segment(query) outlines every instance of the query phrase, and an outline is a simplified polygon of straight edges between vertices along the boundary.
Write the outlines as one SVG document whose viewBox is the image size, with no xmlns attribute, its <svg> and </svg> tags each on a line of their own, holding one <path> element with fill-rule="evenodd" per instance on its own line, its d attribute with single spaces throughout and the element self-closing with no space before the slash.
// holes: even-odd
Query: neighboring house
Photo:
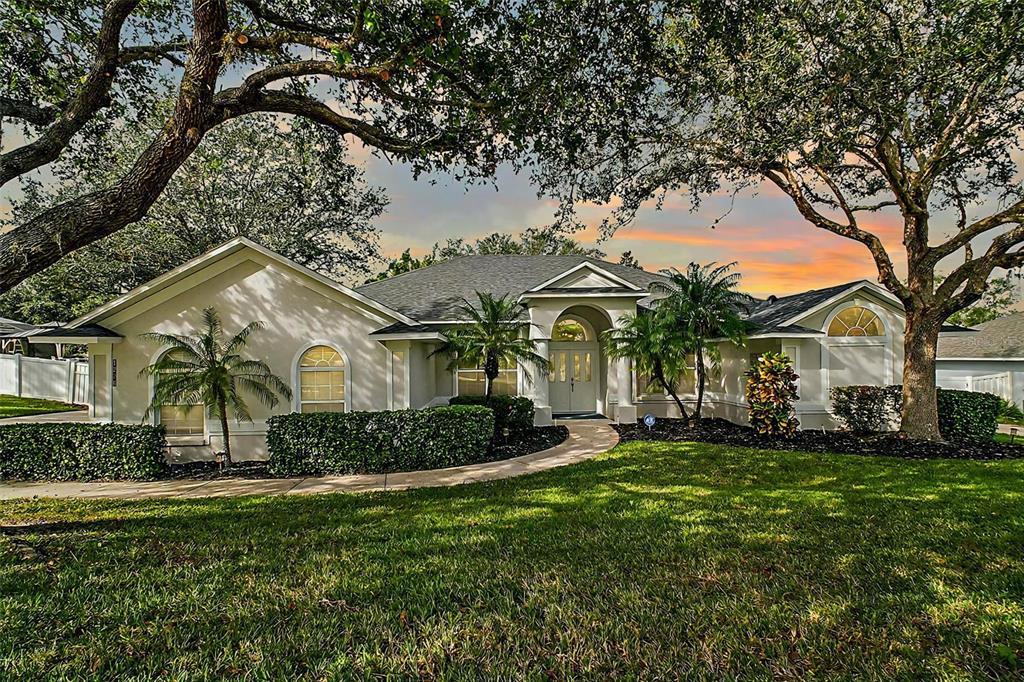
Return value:
<svg viewBox="0 0 1024 682">
<path fill-rule="evenodd" d="M 353 289 L 325 277 L 244 238 L 237 238 L 126 294 L 62 328 L 42 330 L 32 341 L 87 344 L 90 364 L 92 416 L 100 421 L 140 422 L 152 393 L 152 381 L 138 377 L 141 369 L 156 360 L 161 349 L 140 339 L 143 332 L 195 333 L 203 307 L 216 306 L 229 332 L 253 320 L 264 320 L 269 327 L 252 338 L 246 352 L 265 361 L 294 387 L 294 400 L 276 411 L 335 411 L 422 408 L 446 403 L 452 395 L 483 393 L 483 371 L 471 366 L 449 373 L 446 358 L 431 355 L 448 328 L 460 324 L 458 305 L 478 292 L 512 294 L 527 304 L 539 353 L 552 361 L 547 374 L 532 366 L 505 368 L 495 390 L 526 395 L 534 400 L 538 425 L 562 414 L 602 414 L 622 422 L 635 422 L 638 414 L 672 415 L 675 408 L 667 397 L 649 389 L 643 377 L 635 377 L 628 361 L 608 361 L 599 342 L 601 333 L 654 302 L 651 285 L 663 276 L 582 256 L 466 256 Z M 745 347 L 722 344 L 723 366 L 708 388 L 708 414 L 745 422 L 744 375 L 751 358 L 771 349 L 793 357 L 800 375 L 799 417 L 806 428 L 829 426 L 828 391 L 831 386 L 854 383 L 889 384 L 901 377 L 903 317 L 898 300 L 874 283 L 859 281 L 834 287 L 750 303 L 751 335 Z M 166 424 L 174 446 L 185 456 L 191 447 L 217 447 L 219 427 L 200 412 L 166 407 L 151 419 Z M 244 423 L 232 433 L 234 451 L 264 456 L 267 411 L 252 400 L 254 424 Z M 693 401 L 692 386 L 682 388 Z"/>
<path fill-rule="evenodd" d="M 0 353 L 7 354 L 20 354 L 33 357 L 46 358 L 60 357 L 62 349 L 59 345 L 44 341 L 30 343 L 29 339 L 40 330 L 39 326 L 6 318 L 0 318 Z"/>
<path fill-rule="evenodd" d="M 976 332 L 967 336 L 941 339 L 938 346 L 937 383 L 942 387 L 994 393 L 1020 406 L 1024 400 L 1024 313 L 1015 313 L 976 325 Z"/>
</svg>

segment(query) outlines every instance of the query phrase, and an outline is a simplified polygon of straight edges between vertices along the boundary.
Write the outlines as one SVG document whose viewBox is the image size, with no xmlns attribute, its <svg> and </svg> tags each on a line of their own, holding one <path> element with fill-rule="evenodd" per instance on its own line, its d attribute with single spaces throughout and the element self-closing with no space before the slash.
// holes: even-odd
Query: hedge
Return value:
<svg viewBox="0 0 1024 682">
<path fill-rule="evenodd" d="M 268 422 L 269 469 L 276 476 L 367 473 L 378 473 L 443 468 L 478 462 L 486 458 L 494 429 L 494 414 L 490 409 L 476 406 L 452 406 L 422 410 L 334 413 L 295 413 L 271 417 Z"/>
<path fill-rule="evenodd" d="M 0 478 L 24 480 L 79 480 L 150 479 L 159 477 L 165 470 L 164 450 L 165 440 L 163 427 L 147 425 L 129 424 L 24 423 L 0 426 Z"/>
<path fill-rule="evenodd" d="M 534 417 L 534 402 L 528 398 L 516 396 L 494 395 L 489 398 L 485 396 L 457 396 L 450 399 L 450 405 L 471 405 L 488 407 L 494 412 L 495 420 L 495 436 L 501 438 L 504 434 L 504 429 L 508 429 L 510 434 L 522 433 L 533 429 Z"/>
<path fill-rule="evenodd" d="M 939 427 L 942 437 L 949 441 L 984 442 L 991 441 L 996 431 L 1000 409 L 1000 398 L 992 394 L 940 388 L 937 392 Z M 834 414 L 846 428 L 855 431 L 881 430 L 890 422 L 895 422 L 902 405 L 902 385 L 886 386 L 850 386 L 833 388 L 831 392 Z"/>
<path fill-rule="evenodd" d="M 939 429 L 944 438 L 951 441 L 972 441 L 981 442 L 992 441 L 997 430 L 1000 407 L 1000 400 L 998 396 L 988 393 L 973 392 L 945 389 L 938 389 Z"/>
</svg>

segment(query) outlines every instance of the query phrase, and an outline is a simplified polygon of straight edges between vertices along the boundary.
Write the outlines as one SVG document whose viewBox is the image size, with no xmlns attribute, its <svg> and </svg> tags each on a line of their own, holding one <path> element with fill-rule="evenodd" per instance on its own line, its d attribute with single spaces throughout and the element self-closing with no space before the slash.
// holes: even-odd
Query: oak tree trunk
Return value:
<svg viewBox="0 0 1024 682">
<path fill-rule="evenodd" d="M 218 74 L 223 65 L 222 39 L 228 27 L 227 9 L 224 0 L 210 0 L 194 4 L 195 29 L 173 114 L 159 134 L 123 178 L 110 187 L 81 197 L 73 202 L 64 202 L 39 214 L 14 230 L 0 236 L 0 291 L 8 289 L 69 253 L 110 234 L 142 218 L 157 199 L 172 176 L 198 146 L 204 134 L 219 122 L 213 115 L 212 106 Z"/>
<path fill-rule="evenodd" d="M 932 440 L 942 440 L 939 432 L 936 382 L 936 354 L 938 338 L 942 323 L 941 315 L 935 311 L 915 309 L 909 306 L 906 311 L 906 326 L 904 340 L 904 361 L 900 434 L 908 438 Z"/>
</svg>

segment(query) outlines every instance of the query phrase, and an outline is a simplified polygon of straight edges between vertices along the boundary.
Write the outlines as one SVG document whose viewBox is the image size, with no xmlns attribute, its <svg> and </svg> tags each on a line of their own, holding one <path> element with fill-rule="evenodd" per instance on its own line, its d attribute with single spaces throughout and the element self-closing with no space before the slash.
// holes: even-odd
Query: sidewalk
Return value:
<svg viewBox="0 0 1024 682">
<path fill-rule="evenodd" d="M 0 482 L 0 500 L 37 497 L 68 498 L 112 498 L 123 499 L 219 497 L 253 495 L 310 494 L 332 492 L 360 492 L 449 486 L 515 477 L 583 461 L 612 448 L 618 441 L 618 434 L 604 421 L 561 421 L 569 430 L 569 437 L 562 443 L 547 450 L 507 460 L 444 469 L 390 474 L 386 478 L 382 474 L 251 480 L 229 479 L 208 481 L 178 480 L 143 482 Z"/>
</svg>

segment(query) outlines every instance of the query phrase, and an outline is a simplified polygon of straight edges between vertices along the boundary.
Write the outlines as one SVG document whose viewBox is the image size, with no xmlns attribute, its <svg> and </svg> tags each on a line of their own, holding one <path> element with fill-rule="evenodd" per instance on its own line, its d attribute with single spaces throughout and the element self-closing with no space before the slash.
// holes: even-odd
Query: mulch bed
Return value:
<svg viewBox="0 0 1024 682">
<path fill-rule="evenodd" d="M 945 443 L 904 439 L 893 433 L 861 435 L 840 431 L 802 430 L 789 439 L 761 436 L 749 427 L 738 425 L 723 419 L 703 419 L 699 425 L 690 426 L 686 421 L 678 419 L 659 419 L 650 431 L 644 424 L 612 425 L 620 434 L 621 441 L 689 441 L 777 450 L 844 454 L 892 456 L 910 459 L 933 459 L 938 458 L 984 460 L 998 460 L 1024 458 L 1024 443 L 1014 444 L 994 442 L 972 443 Z"/>
<path fill-rule="evenodd" d="M 241 479 L 254 480 L 275 478 L 270 472 L 266 461 L 244 461 L 235 463 L 221 470 L 214 461 L 201 461 L 169 465 L 165 479 L 186 480 L 204 480 Z M 563 426 L 549 426 L 547 427 L 536 427 L 528 431 L 511 436 L 506 440 L 493 442 L 487 454 L 479 463 L 498 461 L 512 458 L 544 450 L 559 444 L 568 437 L 568 429 Z"/>
</svg>

